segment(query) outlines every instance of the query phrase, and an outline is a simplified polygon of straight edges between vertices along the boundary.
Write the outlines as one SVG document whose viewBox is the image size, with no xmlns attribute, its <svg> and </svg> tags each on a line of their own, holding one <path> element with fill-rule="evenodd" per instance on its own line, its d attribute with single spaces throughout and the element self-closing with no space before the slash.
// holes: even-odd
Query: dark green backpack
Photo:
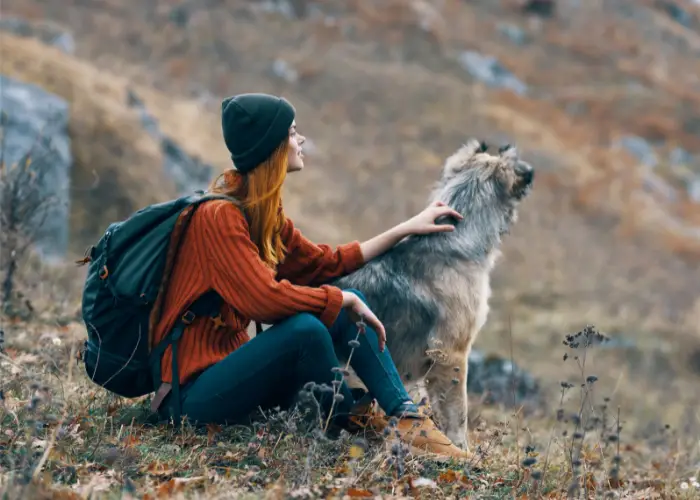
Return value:
<svg viewBox="0 0 700 500">
<path fill-rule="evenodd" d="M 180 245 L 180 241 L 194 212 L 202 202 L 211 199 L 234 199 L 221 195 L 202 194 L 182 197 L 146 207 L 136 212 L 126 220 L 110 224 L 96 245 L 90 248 L 81 263 L 89 263 L 82 299 L 82 317 L 87 329 L 87 337 L 81 354 L 88 377 L 95 383 L 113 393 L 128 398 L 139 397 L 156 391 L 160 384 L 160 359 L 168 345 L 173 345 L 173 396 L 179 396 L 176 354 L 177 341 L 183 333 L 186 324 L 199 315 L 217 315 L 222 299 L 211 291 L 198 299 L 183 315 L 169 334 L 157 345 L 149 349 L 150 317 L 157 300 L 161 300 Z M 170 241 L 177 222 L 178 229 L 177 241 Z"/>
</svg>

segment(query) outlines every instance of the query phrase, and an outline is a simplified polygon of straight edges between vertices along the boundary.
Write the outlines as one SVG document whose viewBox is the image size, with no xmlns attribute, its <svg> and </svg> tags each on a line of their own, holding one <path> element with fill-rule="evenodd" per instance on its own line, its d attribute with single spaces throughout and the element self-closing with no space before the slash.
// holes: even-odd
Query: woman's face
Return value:
<svg viewBox="0 0 700 500">
<path fill-rule="evenodd" d="M 294 121 L 290 127 L 289 132 L 289 142 L 288 165 L 287 169 L 288 173 L 299 171 L 304 168 L 302 145 L 305 141 L 306 138 L 297 132 L 296 127 L 296 122 Z"/>
</svg>

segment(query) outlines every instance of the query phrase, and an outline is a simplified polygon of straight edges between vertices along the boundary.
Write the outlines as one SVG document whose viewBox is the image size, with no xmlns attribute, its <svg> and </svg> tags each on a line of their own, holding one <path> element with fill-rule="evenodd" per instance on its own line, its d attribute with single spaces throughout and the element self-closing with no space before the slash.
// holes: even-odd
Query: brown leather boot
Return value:
<svg viewBox="0 0 700 500">
<path fill-rule="evenodd" d="M 471 458 L 472 454 L 454 445 L 448 437 L 439 430 L 429 415 L 429 408 L 419 407 L 419 413 L 407 413 L 401 418 L 394 417 L 388 418 L 378 406 L 376 400 L 369 398 L 363 398 L 354 406 L 350 420 L 351 430 L 356 431 L 362 430 L 371 431 L 388 439 L 393 435 L 407 445 L 411 454 L 419 456 L 428 456 L 463 459 Z"/>
<path fill-rule="evenodd" d="M 415 455 L 425 456 L 434 455 L 446 458 L 466 459 L 472 457 L 471 453 L 461 449 L 452 443 L 452 441 L 442 432 L 438 429 L 433 420 L 426 416 L 402 418 L 390 421 L 389 426 L 391 433 L 395 434 L 401 441 L 408 445 L 410 452 Z"/>
<path fill-rule="evenodd" d="M 349 420 L 350 431 L 355 432 L 363 430 L 368 430 L 378 434 L 382 433 L 388 427 L 388 421 L 386 417 L 379 407 L 376 400 L 368 395 L 366 395 L 353 406 Z"/>
</svg>

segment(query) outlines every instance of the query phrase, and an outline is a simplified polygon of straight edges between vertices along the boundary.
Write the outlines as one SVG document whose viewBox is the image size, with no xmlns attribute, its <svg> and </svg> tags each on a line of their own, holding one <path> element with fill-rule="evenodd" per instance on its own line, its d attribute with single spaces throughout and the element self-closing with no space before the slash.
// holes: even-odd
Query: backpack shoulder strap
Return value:
<svg viewBox="0 0 700 500">
<path fill-rule="evenodd" d="M 168 288 L 174 264 L 180 249 L 182 238 L 186 231 L 197 208 L 206 200 L 203 195 L 193 201 L 180 212 L 171 235 L 161 281 L 157 295 L 149 317 L 149 350 L 155 348 L 153 335 L 155 325 L 161 320 L 163 303 L 165 296 L 165 292 Z M 220 198 L 224 195 L 210 195 L 207 199 L 216 197 Z"/>
<path fill-rule="evenodd" d="M 233 197 L 227 195 L 215 193 L 200 192 L 202 194 L 199 200 L 194 203 L 203 203 L 209 200 L 214 199 L 222 199 L 231 201 L 235 205 L 241 209 L 241 211 L 248 222 L 250 222 L 245 212 L 242 208 L 241 204 L 239 200 Z M 263 330 L 261 323 L 256 321 L 255 323 L 256 327 L 256 336 L 264 331 Z M 199 313 L 191 308 L 197 315 Z M 193 304 L 193 308 L 197 306 L 197 304 Z M 207 302 L 212 303 L 208 299 Z"/>
</svg>

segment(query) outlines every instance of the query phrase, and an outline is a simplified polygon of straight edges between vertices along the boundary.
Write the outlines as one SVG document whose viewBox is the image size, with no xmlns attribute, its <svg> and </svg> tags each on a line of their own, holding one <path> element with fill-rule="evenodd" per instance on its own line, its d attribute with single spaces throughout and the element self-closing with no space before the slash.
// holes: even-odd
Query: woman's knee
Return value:
<svg viewBox="0 0 700 500">
<path fill-rule="evenodd" d="M 325 341 L 331 342 L 331 337 L 327 327 L 315 315 L 308 313 L 299 313 L 285 320 L 285 328 L 294 332 L 294 335 L 298 335 L 300 341 L 314 343 L 321 343 Z"/>
</svg>

